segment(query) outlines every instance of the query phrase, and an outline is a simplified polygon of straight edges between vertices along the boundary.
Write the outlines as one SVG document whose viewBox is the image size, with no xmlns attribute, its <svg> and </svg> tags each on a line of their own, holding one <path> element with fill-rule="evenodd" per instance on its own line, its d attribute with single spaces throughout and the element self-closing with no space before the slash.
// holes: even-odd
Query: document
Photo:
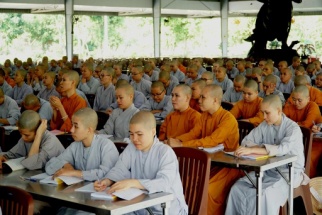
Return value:
<svg viewBox="0 0 322 215">
<path fill-rule="evenodd" d="M 23 169 L 25 168 L 21 163 L 21 161 L 25 159 L 25 157 L 20 157 L 22 158 L 11 159 L 2 163 L 3 167 L 3 171 L 6 172 L 10 172 Z"/>
<path fill-rule="evenodd" d="M 96 192 L 94 188 L 94 184 L 92 183 L 90 183 L 86 185 L 77 189 L 74 190 L 77 192 L 93 193 Z"/>
<path fill-rule="evenodd" d="M 107 191 L 111 188 L 109 187 L 104 191 L 91 193 L 91 197 L 98 199 L 109 200 L 114 199 L 117 197 L 118 197 L 125 200 L 130 200 L 144 193 L 146 193 L 145 191 L 135 188 L 131 188 L 124 190 L 117 191 L 112 194 L 112 195 L 107 193 Z"/>
<path fill-rule="evenodd" d="M 208 148 L 199 147 L 199 149 L 203 150 L 209 153 L 213 153 L 224 150 L 224 145 L 222 144 L 220 144 L 214 147 Z"/>
<path fill-rule="evenodd" d="M 40 173 L 42 174 L 38 174 L 30 177 L 31 179 L 40 180 L 50 177 L 48 176 L 51 176 L 46 173 Z"/>
<path fill-rule="evenodd" d="M 254 154 L 250 154 L 248 155 L 244 155 L 238 158 L 246 159 L 255 160 L 260 160 L 267 159 L 271 157 L 272 157 L 274 156 L 264 155 Z M 238 157 L 234 155 L 235 152 L 225 152 L 226 154 L 236 157 Z"/>
<path fill-rule="evenodd" d="M 52 180 L 52 176 L 50 176 L 48 177 L 43 179 L 39 181 L 40 183 L 49 184 L 53 184 L 57 185 L 65 183 L 65 184 L 69 186 L 70 185 L 78 183 L 84 180 L 76 177 L 64 176 L 55 177 L 57 178 L 53 179 Z"/>
</svg>

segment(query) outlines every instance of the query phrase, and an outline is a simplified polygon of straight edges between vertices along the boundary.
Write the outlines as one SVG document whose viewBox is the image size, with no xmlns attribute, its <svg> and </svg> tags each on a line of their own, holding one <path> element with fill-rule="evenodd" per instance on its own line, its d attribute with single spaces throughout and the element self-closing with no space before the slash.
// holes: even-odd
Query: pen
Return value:
<svg viewBox="0 0 322 215">
<path fill-rule="evenodd" d="M 96 173 L 98 184 L 100 184 L 100 179 L 97 172 Z"/>
<path fill-rule="evenodd" d="M 19 176 L 21 177 L 19 178 L 25 181 L 26 180 L 33 182 L 37 182 L 37 180 L 36 179 Z"/>
</svg>

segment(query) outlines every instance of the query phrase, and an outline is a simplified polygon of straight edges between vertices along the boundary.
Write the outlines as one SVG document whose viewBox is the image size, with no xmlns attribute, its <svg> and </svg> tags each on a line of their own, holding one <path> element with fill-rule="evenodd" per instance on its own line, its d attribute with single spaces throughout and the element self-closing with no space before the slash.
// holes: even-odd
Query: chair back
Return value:
<svg viewBox="0 0 322 215">
<path fill-rule="evenodd" d="M 254 127 L 254 125 L 253 124 L 249 122 L 243 121 L 238 120 L 237 123 L 238 121 L 239 137 L 239 145 L 241 145 L 241 143 L 245 136 L 247 136 Z"/>
<path fill-rule="evenodd" d="M 300 126 L 301 132 L 302 130 L 303 138 L 304 149 L 305 161 L 305 172 L 308 176 L 310 172 L 311 150 L 312 150 L 312 133 L 310 129 L 305 127 Z"/>
<path fill-rule="evenodd" d="M 114 142 L 115 145 L 120 155 L 122 152 L 123 152 L 126 147 L 127 147 L 128 143 L 122 142 Z"/>
<path fill-rule="evenodd" d="M 283 93 L 283 95 L 285 99 L 285 101 L 287 101 L 291 94 L 289 93 Z"/>
<path fill-rule="evenodd" d="M 210 173 L 210 165 L 211 159 L 208 153 L 194 148 L 183 147 L 173 148 L 173 149 L 177 156 L 179 164 L 179 170 L 182 182 L 186 203 L 188 204 L 188 208 L 189 214 L 194 215 L 203 215 L 207 213 L 208 186 Z"/>
<path fill-rule="evenodd" d="M 100 111 L 96 111 L 96 112 L 98 116 L 98 124 L 96 130 L 100 130 L 104 128 L 104 126 L 109 118 L 109 115 L 107 113 Z"/>
<path fill-rule="evenodd" d="M 64 147 L 66 149 L 70 144 L 74 142 L 74 141 L 73 137 L 69 134 L 59 134 L 61 135 L 56 135 L 56 136 L 61 143 Z"/>
<path fill-rule="evenodd" d="M 85 94 L 88 101 L 91 107 L 93 108 L 93 106 L 95 98 L 95 94 Z"/>
<path fill-rule="evenodd" d="M 222 108 L 228 111 L 230 111 L 233 107 L 234 105 L 228 102 L 221 102 L 221 106 L 224 107 Z"/>
<path fill-rule="evenodd" d="M 33 199 L 31 195 L 25 191 L 19 188 L 7 186 L 0 186 L 0 205 L 2 213 L 2 214 L 7 215 L 33 215 L 34 205 Z"/>
</svg>

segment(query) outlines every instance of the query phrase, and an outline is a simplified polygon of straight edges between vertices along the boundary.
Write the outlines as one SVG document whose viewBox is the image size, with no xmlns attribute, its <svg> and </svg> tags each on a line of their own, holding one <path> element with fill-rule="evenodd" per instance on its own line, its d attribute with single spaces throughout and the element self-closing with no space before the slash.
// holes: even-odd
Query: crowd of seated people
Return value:
<svg viewBox="0 0 322 215">
<path fill-rule="evenodd" d="M 235 151 L 239 155 L 251 153 L 249 147 L 254 147 L 258 153 L 273 155 L 296 153 L 301 157 L 301 153 L 289 145 L 291 141 L 284 141 L 290 134 L 287 129 L 299 130 L 298 126 L 306 127 L 318 133 L 322 126 L 322 119 L 319 106 L 322 106 L 322 75 L 321 62 L 317 60 L 307 65 L 302 63 L 296 55 L 289 66 L 287 61 L 274 62 L 266 58 L 254 63 L 249 59 L 185 59 L 180 58 L 172 59 L 94 59 L 80 60 L 76 54 L 69 62 L 66 56 L 61 59 L 49 59 L 45 55 L 40 63 L 34 63 L 30 57 L 24 62 L 16 58 L 12 62 L 8 58 L 0 69 L 0 125 L 17 125 L 22 138 L 14 148 L 0 156 L 0 163 L 8 159 L 16 158 L 21 150 L 22 145 L 27 143 L 26 159 L 23 164 L 29 169 L 46 167 L 46 171 L 56 176 L 65 175 L 79 177 L 93 182 L 98 178 L 92 177 L 93 172 L 103 179 L 101 184 L 95 183 L 95 189 L 100 190 L 118 181 L 122 181 L 130 170 L 121 165 L 127 163 L 131 157 L 144 156 L 134 149 L 144 152 L 149 151 L 155 155 L 174 163 L 173 152 L 168 148 L 181 146 L 198 147 L 213 147 L 223 142 L 226 151 Z M 250 191 L 245 188 L 243 174 L 238 170 L 214 167 L 209 181 L 208 196 L 208 214 L 230 214 L 236 211 L 242 195 Z M 172 175 L 162 176 L 162 180 L 172 180 L 167 188 L 161 186 L 157 191 L 164 189 L 175 193 L 177 198 L 172 207 L 176 214 L 187 214 L 187 209 L 182 196 L 182 188 L 175 186 L 181 183 L 174 171 Z M 71 133 L 75 141 L 64 151 L 59 144 L 51 150 L 49 141 L 56 144 L 58 140 L 46 130 L 58 130 Z M 128 148 L 126 155 L 104 158 L 105 154 L 117 153 L 115 147 L 107 147 L 109 140 L 122 140 L 129 137 L 134 145 Z M 319 175 L 317 168 L 322 156 L 322 144 L 313 143 L 312 149 L 310 178 Z M 245 142 L 239 147 L 238 120 L 250 122 L 256 127 Z M 256 138 L 270 125 L 274 125 L 276 130 L 264 135 L 267 140 L 281 130 L 274 146 L 258 142 Z M 157 185 L 143 180 L 137 180 L 123 186 L 130 186 L 148 190 Z M 97 111 L 109 115 L 102 129 L 97 130 Z M 265 205 L 266 214 L 277 214 L 276 207 L 270 207 L 269 200 Z M 305 178 L 299 168 L 297 181 L 299 186 Z M 156 172 L 163 172 L 160 166 L 155 165 L 146 169 Z M 62 208 L 59 214 L 78 213 L 68 208 Z M 276 144 L 288 144 L 284 151 L 274 148 Z M 226 110 L 221 106 L 221 102 L 230 103 L 233 108 Z M 251 206 L 243 214 L 253 214 Z M 98 157 L 93 156 L 88 160 L 91 153 L 102 154 Z M 167 154 L 162 157 L 157 149 Z M 144 177 L 138 172 L 133 177 L 140 177 Z M 267 186 L 281 186 L 285 186 L 271 183 Z M 280 196 L 280 203 L 284 202 L 284 196 Z M 155 159 L 148 156 L 140 159 Z M 133 171 L 138 171 L 137 166 L 133 166 Z M 251 199 L 245 205 L 253 203 Z M 155 119 L 159 125 L 155 126 Z M 35 164 L 40 159 L 41 163 Z"/>
</svg>

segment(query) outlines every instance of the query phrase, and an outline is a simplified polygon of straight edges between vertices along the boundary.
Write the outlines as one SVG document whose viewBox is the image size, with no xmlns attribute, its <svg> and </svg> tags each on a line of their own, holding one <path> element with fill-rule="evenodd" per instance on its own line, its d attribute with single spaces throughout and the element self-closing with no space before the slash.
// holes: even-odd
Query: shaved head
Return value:
<svg viewBox="0 0 322 215">
<path fill-rule="evenodd" d="M 190 96 L 191 98 L 192 92 L 192 91 L 190 87 L 188 85 L 184 84 L 180 84 L 175 87 L 176 88 L 180 89 L 180 91 L 186 95 Z"/>
<path fill-rule="evenodd" d="M 212 72 L 206 71 L 201 75 L 207 78 L 208 79 L 209 79 L 213 80 L 214 78 L 214 73 Z"/>
<path fill-rule="evenodd" d="M 130 121 L 130 125 L 133 124 L 139 124 L 143 125 L 146 129 L 155 129 L 156 127 L 156 121 L 154 116 L 151 112 L 147 111 L 140 111 L 134 115 L 131 119 Z"/>
<path fill-rule="evenodd" d="M 270 95 L 266 97 L 265 97 L 262 102 L 263 105 L 264 103 L 269 105 L 271 107 L 275 109 L 283 110 L 282 109 L 282 102 L 280 98 L 279 99 L 278 95 Z"/>
<path fill-rule="evenodd" d="M 56 76 L 56 73 L 54 72 L 47 72 L 43 75 L 46 75 L 50 77 L 51 79 L 55 80 Z"/>
<path fill-rule="evenodd" d="M 24 106 L 32 107 L 39 106 L 40 106 L 40 102 L 38 97 L 33 94 L 30 94 L 26 96 L 24 100 Z"/>
<path fill-rule="evenodd" d="M 274 75 L 270 74 L 271 75 L 266 76 L 264 80 L 266 82 L 268 82 L 276 84 L 277 83 L 277 79 Z"/>
<path fill-rule="evenodd" d="M 69 80 L 70 80 L 75 82 L 75 86 L 76 88 L 79 82 L 79 75 L 76 71 L 70 70 L 67 72 L 63 74 L 69 78 Z"/>
<path fill-rule="evenodd" d="M 306 86 L 302 85 L 295 87 L 293 91 L 293 93 L 299 93 L 303 95 L 305 97 L 309 97 L 309 90 Z"/>
<path fill-rule="evenodd" d="M 235 82 L 241 83 L 245 83 L 246 79 L 245 76 L 241 75 L 236 75 L 234 79 Z"/>
<path fill-rule="evenodd" d="M 192 84 L 198 85 L 200 89 L 202 89 L 207 86 L 206 82 L 204 80 L 200 79 L 193 81 Z"/>
<path fill-rule="evenodd" d="M 27 71 L 23 70 L 17 70 L 16 73 L 20 74 L 25 80 L 26 74 L 27 76 Z"/>
<path fill-rule="evenodd" d="M 151 89 L 154 88 L 160 88 L 161 91 L 165 90 L 163 83 L 159 81 L 156 81 L 152 83 L 151 88 Z"/>
<path fill-rule="evenodd" d="M 252 74 L 254 74 L 262 75 L 262 69 L 258 67 L 255 67 L 254 69 L 253 67 Z"/>
<path fill-rule="evenodd" d="M 122 89 L 124 89 L 126 94 L 129 95 L 135 96 L 134 95 L 134 90 L 133 86 L 128 83 L 124 84 L 119 84 L 116 88 L 115 90 Z"/>
<path fill-rule="evenodd" d="M 170 79 L 170 73 L 166 71 L 161 71 L 159 74 L 159 79 L 171 80 Z"/>
<path fill-rule="evenodd" d="M 123 79 L 119 79 L 116 83 L 115 87 L 117 88 L 118 86 L 126 84 L 130 84 L 129 83 L 127 80 Z"/>
<path fill-rule="evenodd" d="M 258 92 L 258 85 L 256 81 L 252 80 L 247 80 L 245 83 L 244 87 L 247 88 L 249 88 L 256 92 Z"/>
<path fill-rule="evenodd" d="M 30 110 L 27 110 L 23 112 L 18 120 L 17 125 L 19 129 L 26 129 L 30 131 L 34 131 L 37 130 L 38 126 L 40 125 L 41 119 L 38 113 L 34 111 Z"/>
<path fill-rule="evenodd" d="M 223 92 L 222 88 L 218 85 L 212 84 L 208 85 L 204 88 L 205 91 L 205 89 L 209 90 L 210 94 L 211 97 L 218 98 L 221 102 L 221 100 L 223 96 Z"/>
<path fill-rule="evenodd" d="M 282 71 L 287 73 L 291 75 L 293 75 L 292 71 L 290 70 L 292 69 L 287 68 L 283 68 Z"/>
<path fill-rule="evenodd" d="M 82 123 L 84 127 L 88 128 L 92 128 L 93 131 L 95 131 L 98 123 L 98 117 L 96 111 L 95 111 L 92 109 L 87 107 L 85 108 L 79 109 L 78 111 L 74 113 L 72 119 L 75 117 L 79 118 L 81 123 Z"/>
<path fill-rule="evenodd" d="M 306 77 L 302 75 L 298 75 L 300 76 L 295 76 L 294 83 L 295 87 L 302 85 L 307 85 L 308 83 Z"/>
</svg>

